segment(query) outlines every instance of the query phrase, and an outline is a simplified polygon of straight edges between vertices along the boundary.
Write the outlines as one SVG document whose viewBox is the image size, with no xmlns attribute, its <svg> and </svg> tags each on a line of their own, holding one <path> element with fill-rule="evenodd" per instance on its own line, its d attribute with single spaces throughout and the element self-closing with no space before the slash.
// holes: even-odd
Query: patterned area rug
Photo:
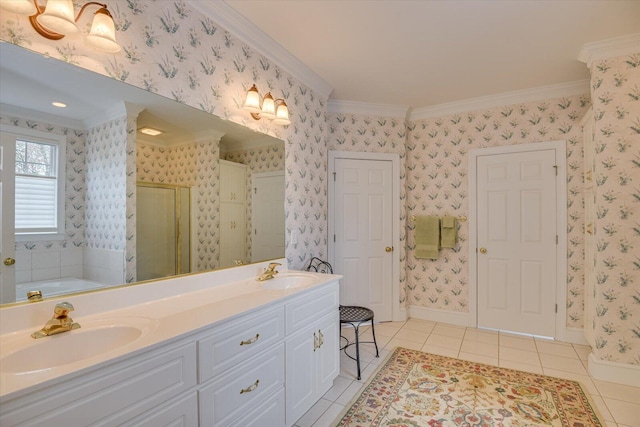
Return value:
<svg viewBox="0 0 640 427">
<path fill-rule="evenodd" d="M 561 426 L 574 427 L 603 426 L 588 398 L 578 382 L 529 373 L 415 351 L 399 347 L 390 355 L 351 406 L 344 413 L 337 426 L 398 427 L 445 427 L 449 426 L 480 427 L 488 426 L 505 427 Z"/>
</svg>

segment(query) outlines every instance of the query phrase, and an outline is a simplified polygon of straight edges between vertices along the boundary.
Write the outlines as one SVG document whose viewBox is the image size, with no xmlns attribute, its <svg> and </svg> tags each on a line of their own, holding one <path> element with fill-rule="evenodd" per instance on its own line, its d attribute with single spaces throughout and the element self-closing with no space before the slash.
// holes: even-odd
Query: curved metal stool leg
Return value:
<svg viewBox="0 0 640 427">
<path fill-rule="evenodd" d="M 371 325 L 373 338 L 374 342 L 373 340 L 376 350 L 376 357 L 379 357 L 379 353 L 376 339 L 374 325 L 374 321 L 372 317 L 371 321 Z"/>
</svg>

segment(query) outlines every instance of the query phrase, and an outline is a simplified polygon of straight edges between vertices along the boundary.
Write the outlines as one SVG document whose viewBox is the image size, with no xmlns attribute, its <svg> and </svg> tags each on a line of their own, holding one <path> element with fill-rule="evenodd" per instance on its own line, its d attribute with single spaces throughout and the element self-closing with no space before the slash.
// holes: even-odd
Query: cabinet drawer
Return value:
<svg viewBox="0 0 640 427">
<path fill-rule="evenodd" d="M 262 351 L 272 345 L 284 339 L 284 307 L 279 307 L 278 309 L 267 311 L 251 317 L 243 317 L 228 326 L 224 325 L 217 327 L 215 332 L 210 335 L 199 340 L 198 344 L 199 366 L 199 378 L 201 383 L 205 382 L 219 374 L 231 369 L 250 357 Z"/>
<path fill-rule="evenodd" d="M 310 323 L 320 318 L 325 315 L 338 310 L 339 300 L 338 282 L 337 281 L 330 284 L 325 288 L 311 292 L 300 298 L 292 301 L 286 305 L 286 328 L 287 334 L 294 333 Z"/>
<path fill-rule="evenodd" d="M 201 389 L 199 396 L 200 419 L 202 426 L 214 426 L 219 427 L 232 425 L 244 414 L 267 399 L 270 395 L 274 394 L 284 387 L 284 344 L 280 344 L 273 349 L 249 360 L 232 371 L 216 379 Z"/>
<path fill-rule="evenodd" d="M 285 390 L 281 388 L 280 392 L 274 394 L 257 407 L 251 412 L 237 421 L 233 421 L 231 425 L 239 427 L 283 427 L 285 424 Z"/>
<path fill-rule="evenodd" d="M 147 427 L 174 426 L 194 426 L 198 425 L 198 400 L 197 391 L 194 390 L 179 398 L 166 402 L 138 417 L 123 424 L 124 426 Z"/>
<path fill-rule="evenodd" d="M 16 426 L 70 425 L 83 426 L 113 426 L 118 425 L 152 408 L 196 384 L 196 343 L 189 343 L 164 352 L 158 352 L 133 358 L 31 394 L 26 398 L 7 402 L 3 402 L 0 423 L 3 427 Z"/>
</svg>

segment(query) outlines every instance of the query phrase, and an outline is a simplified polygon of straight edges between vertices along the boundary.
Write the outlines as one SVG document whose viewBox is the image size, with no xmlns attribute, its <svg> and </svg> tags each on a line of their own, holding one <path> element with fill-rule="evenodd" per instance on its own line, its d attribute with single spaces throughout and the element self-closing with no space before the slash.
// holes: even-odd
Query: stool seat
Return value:
<svg viewBox="0 0 640 427">
<path fill-rule="evenodd" d="M 374 312 L 370 309 L 359 306 L 339 306 L 340 324 L 349 324 L 354 328 L 355 336 L 355 342 L 351 343 L 346 337 L 341 336 L 347 343 L 339 349 L 344 351 L 347 356 L 357 362 L 357 379 L 360 380 L 361 376 L 359 352 L 359 327 L 361 323 L 370 321 L 372 330 L 373 341 L 368 343 L 374 343 L 376 350 L 376 357 L 379 357 L 379 353 L 375 335 L 374 322 Z M 355 358 L 348 354 L 346 350 L 351 345 L 356 345 L 356 356 Z"/>
</svg>

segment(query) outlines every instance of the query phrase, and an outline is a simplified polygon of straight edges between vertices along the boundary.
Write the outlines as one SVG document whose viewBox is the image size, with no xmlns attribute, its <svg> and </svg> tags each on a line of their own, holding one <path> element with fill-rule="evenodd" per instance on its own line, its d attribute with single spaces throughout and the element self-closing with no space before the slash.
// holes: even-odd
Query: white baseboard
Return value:
<svg viewBox="0 0 640 427">
<path fill-rule="evenodd" d="M 588 368 L 591 376 L 595 379 L 633 386 L 637 387 L 640 382 L 640 365 L 612 362 L 599 359 L 594 356 L 591 352 L 588 359 Z"/>
<path fill-rule="evenodd" d="M 469 321 L 469 313 L 456 312 L 430 308 L 415 306 L 408 306 L 408 317 L 418 319 L 451 324 L 461 326 L 470 326 Z"/>
<path fill-rule="evenodd" d="M 557 338 L 559 341 L 588 346 L 589 345 L 584 335 L 584 332 L 582 328 L 575 328 L 565 327 L 564 330 L 561 330 Z"/>
</svg>

